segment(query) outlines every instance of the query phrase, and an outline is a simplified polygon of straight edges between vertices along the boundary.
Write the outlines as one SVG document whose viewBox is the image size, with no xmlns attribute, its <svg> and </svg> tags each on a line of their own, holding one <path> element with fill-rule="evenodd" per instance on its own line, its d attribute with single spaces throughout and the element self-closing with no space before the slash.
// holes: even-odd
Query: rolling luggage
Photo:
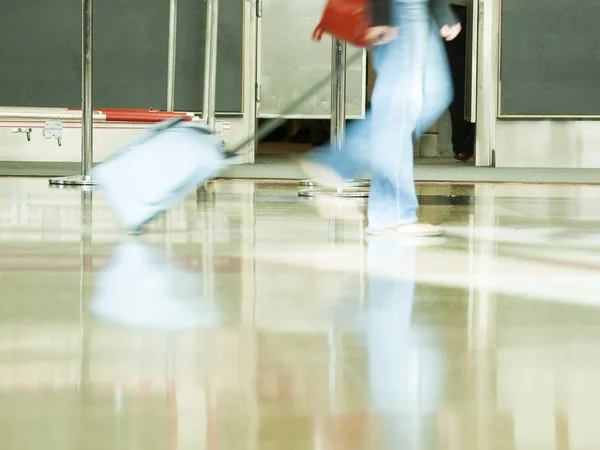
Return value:
<svg viewBox="0 0 600 450">
<path fill-rule="evenodd" d="M 131 233 L 139 233 L 145 224 L 181 200 L 225 165 L 225 156 L 222 152 L 218 140 L 204 126 L 177 118 L 165 121 L 153 127 L 136 139 L 117 151 L 106 160 L 92 169 L 91 175 L 111 206 L 120 224 Z"/>
<path fill-rule="evenodd" d="M 106 198 L 123 228 L 134 235 L 140 233 L 144 225 L 180 201 L 212 177 L 221 169 L 232 162 L 235 156 L 248 145 L 267 136 L 287 120 L 283 117 L 295 111 L 309 98 L 331 83 L 331 76 L 327 75 L 306 91 L 304 95 L 286 108 L 279 118 L 272 119 L 259 129 L 255 135 L 248 138 L 231 151 L 226 153 L 221 150 L 219 142 L 206 127 L 180 118 L 170 119 L 158 124 L 136 139 L 117 151 L 106 160 L 93 168 L 91 175 Z M 349 65 L 363 57 L 362 52 L 357 52 L 346 61 Z"/>
</svg>

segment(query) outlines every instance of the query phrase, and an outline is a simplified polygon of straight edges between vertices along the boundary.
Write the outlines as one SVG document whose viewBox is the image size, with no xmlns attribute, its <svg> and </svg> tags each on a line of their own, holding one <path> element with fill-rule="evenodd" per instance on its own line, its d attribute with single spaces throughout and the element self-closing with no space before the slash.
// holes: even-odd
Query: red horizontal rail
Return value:
<svg viewBox="0 0 600 450">
<path fill-rule="evenodd" d="M 155 123 L 174 118 L 181 117 L 188 122 L 192 119 L 191 115 L 185 112 L 170 112 L 148 109 L 131 109 L 109 108 L 98 108 L 97 111 L 99 111 L 106 116 L 106 122 L 127 122 L 150 123 Z M 69 110 L 73 110 L 80 111 L 82 108 L 69 108 Z"/>
<path fill-rule="evenodd" d="M 162 121 L 178 117 L 182 117 L 185 121 L 191 121 L 192 117 L 185 113 L 161 112 L 144 112 L 140 111 L 136 112 L 128 111 L 114 111 L 102 110 L 102 113 L 105 114 L 107 122 L 142 122 L 147 123 L 162 122 Z"/>
<path fill-rule="evenodd" d="M 165 111 L 159 110 L 151 108 L 102 108 L 96 107 L 98 108 L 94 108 L 94 110 L 101 111 L 111 111 L 115 112 L 119 111 L 126 112 L 167 112 Z M 68 108 L 68 110 L 79 111 L 81 111 L 81 108 L 77 107 L 78 108 Z"/>
</svg>

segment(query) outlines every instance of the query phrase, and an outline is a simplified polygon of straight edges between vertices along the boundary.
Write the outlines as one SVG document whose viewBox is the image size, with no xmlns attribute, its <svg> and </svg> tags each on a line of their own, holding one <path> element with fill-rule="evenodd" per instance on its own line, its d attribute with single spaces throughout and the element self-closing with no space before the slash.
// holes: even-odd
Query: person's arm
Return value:
<svg viewBox="0 0 600 450">
<path fill-rule="evenodd" d="M 447 0 L 429 0 L 431 9 L 434 17 L 440 29 L 445 26 L 452 27 L 459 24 L 459 20 L 450 6 Z"/>
</svg>

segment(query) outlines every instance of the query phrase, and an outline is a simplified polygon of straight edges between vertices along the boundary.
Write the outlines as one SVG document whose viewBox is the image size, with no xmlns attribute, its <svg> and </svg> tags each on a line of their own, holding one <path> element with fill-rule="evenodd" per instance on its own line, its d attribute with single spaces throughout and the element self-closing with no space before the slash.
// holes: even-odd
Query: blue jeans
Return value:
<svg viewBox="0 0 600 450">
<path fill-rule="evenodd" d="M 338 152 L 327 146 L 307 157 L 313 161 L 330 166 L 342 177 L 348 179 L 354 178 L 367 168 L 371 170 L 371 187 L 368 205 L 368 221 L 371 228 L 378 229 L 416 222 L 418 205 L 414 180 L 413 138 L 417 138 L 430 127 L 451 103 L 453 92 L 445 48 L 437 25 L 434 21 L 427 0 L 400 0 L 396 2 L 395 15 L 399 36 L 392 42 L 373 49 L 374 67 L 378 75 L 372 96 L 370 109 L 365 120 L 357 121 L 349 126 L 343 148 Z"/>
</svg>

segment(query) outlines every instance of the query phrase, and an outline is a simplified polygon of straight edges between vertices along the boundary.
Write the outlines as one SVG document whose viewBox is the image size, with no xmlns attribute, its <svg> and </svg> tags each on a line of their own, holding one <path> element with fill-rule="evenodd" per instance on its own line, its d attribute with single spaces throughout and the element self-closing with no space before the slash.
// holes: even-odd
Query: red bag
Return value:
<svg viewBox="0 0 600 450">
<path fill-rule="evenodd" d="M 324 13 L 320 22 L 313 34 L 314 41 L 320 41 L 326 32 L 337 39 L 359 47 L 365 47 L 369 45 L 366 34 L 371 22 L 368 11 L 368 0 L 328 0 Z"/>
</svg>

